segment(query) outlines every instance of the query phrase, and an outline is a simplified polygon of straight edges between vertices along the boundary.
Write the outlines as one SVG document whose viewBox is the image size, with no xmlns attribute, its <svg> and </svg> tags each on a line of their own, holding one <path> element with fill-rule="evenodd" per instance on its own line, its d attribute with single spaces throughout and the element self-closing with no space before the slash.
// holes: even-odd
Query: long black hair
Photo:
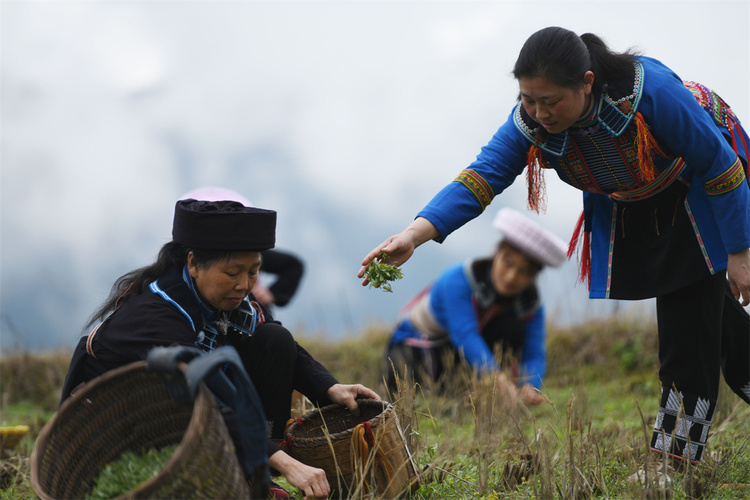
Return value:
<svg viewBox="0 0 750 500">
<path fill-rule="evenodd" d="M 569 30 L 559 27 L 547 27 L 531 35 L 523 45 L 513 69 L 515 79 L 543 77 L 553 83 L 562 87 L 577 89 L 583 85 L 584 74 L 589 70 L 594 73 L 593 91 L 597 94 L 601 93 L 604 84 L 611 80 L 631 76 L 633 72 L 633 64 L 638 53 L 632 50 L 621 53 L 611 51 L 603 40 L 595 34 L 587 33 L 580 36 Z"/>
<path fill-rule="evenodd" d="M 233 251 L 223 250 L 210 250 L 190 248 L 184 245 L 171 241 L 161 248 L 155 262 L 149 265 L 131 271 L 118 278 L 113 285 L 108 297 L 93 314 L 86 326 L 86 329 L 98 321 L 104 319 L 111 312 L 118 308 L 122 303 L 139 294 L 152 282 L 156 280 L 172 267 L 176 266 L 183 267 L 187 261 L 188 254 L 192 251 L 198 265 L 205 266 L 221 260 L 230 258 Z"/>
</svg>

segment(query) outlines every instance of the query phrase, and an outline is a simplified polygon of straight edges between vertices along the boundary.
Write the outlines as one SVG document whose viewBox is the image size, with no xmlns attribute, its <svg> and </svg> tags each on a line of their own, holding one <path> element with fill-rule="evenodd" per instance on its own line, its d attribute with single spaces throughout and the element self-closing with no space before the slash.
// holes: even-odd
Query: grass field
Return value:
<svg viewBox="0 0 750 500">
<path fill-rule="evenodd" d="M 613 319 L 565 329 L 551 328 L 548 334 L 548 371 L 544 389 L 548 402 L 531 408 L 509 406 L 494 393 L 494 384 L 464 376 L 460 381 L 463 389 L 448 396 L 433 394 L 423 388 L 405 385 L 398 394 L 387 394 L 380 381 L 381 358 L 388 335 L 386 328 L 373 327 L 354 338 L 334 343 L 308 336 L 297 339 L 343 383 L 359 382 L 369 386 L 394 403 L 422 476 L 422 485 L 412 497 L 423 499 L 467 499 L 596 498 L 619 499 L 650 498 L 696 498 L 725 499 L 750 498 L 750 408 L 723 385 L 710 437 L 706 460 L 679 476 L 671 488 L 659 490 L 650 485 L 635 485 L 626 480 L 646 458 L 651 430 L 658 407 L 658 374 L 655 325 Z M 35 439 L 44 424 L 53 416 L 68 361 L 68 353 L 25 354 L 1 360 L 1 421 L 3 425 L 28 424 L 32 430 L 13 451 L 3 451 L 0 499 L 35 498 L 29 479 L 29 458 Z"/>
</svg>

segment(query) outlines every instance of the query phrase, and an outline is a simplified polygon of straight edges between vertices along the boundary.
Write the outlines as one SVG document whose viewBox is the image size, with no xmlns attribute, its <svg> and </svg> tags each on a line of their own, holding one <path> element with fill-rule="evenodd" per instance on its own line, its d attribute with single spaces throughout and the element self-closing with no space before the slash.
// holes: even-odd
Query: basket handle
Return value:
<svg viewBox="0 0 750 500">
<path fill-rule="evenodd" d="M 196 348 L 184 346 L 176 346 L 172 347 L 156 347 L 151 349 L 147 355 L 146 364 L 148 369 L 161 374 L 170 395 L 178 402 L 192 401 L 195 397 L 195 390 L 191 390 L 186 383 L 184 374 L 182 372 L 187 363 L 196 357 L 202 355 L 204 352 Z"/>
<path fill-rule="evenodd" d="M 170 394 L 177 400 L 195 399 L 200 382 L 204 382 L 207 387 L 220 402 L 234 411 L 238 419 L 238 427 L 244 460 L 244 470 L 253 472 L 253 488 L 259 486 L 259 482 L 266 486 L 270 480 L 266 450 L 266 419 L 260 398 L 251 380 L 244 369 L 241 359 L 235 348 L 231 346 L 222 346 L 208 353 L 196 348 L 184 346 L 156 347 L 150 350 L 147 357 L 147 367 L 163 375 Z M 176 376 L 181 371 L 185 378 Z"/>
</svg>

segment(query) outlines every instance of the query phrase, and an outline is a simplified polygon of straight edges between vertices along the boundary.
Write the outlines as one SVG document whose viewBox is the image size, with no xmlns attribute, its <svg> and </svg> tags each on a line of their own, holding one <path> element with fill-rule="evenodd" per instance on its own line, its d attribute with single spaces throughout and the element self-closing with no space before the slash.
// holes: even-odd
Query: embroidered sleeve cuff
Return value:
<svg viewBox="0 0 750 500">
<path fill-rule="evenodd" d="M 725 194 L 737 188 L 745 182 L 746 178 L 742 163 L 738 157 L 733 165 L 720 175 L 704 183 L 704 187 L 708 195 L 713 196 Z"/>
<path fill-rule="evenodd" d="M 418 213 L 416 217 L 423 217 L 432 223 L 441 235 L 435 241 L 442 242 L 447 236 L 470 220 L 480 215 L 486 206 L 483 202 L 491 201 L 493 194 L 489 184 L 478 175 L 470 174 L 465 169 L 455 181 L 451 182 L 438 192 L 423 210 Z"/>
<path fill-rule="evenodd" d="M 454 182 L 459 182 L 469 189 L 476 198 L 481 207 L 481 211 L 484 211 L 485 209 L 491 202 L 494 197 L 494 193 L 489 183 L 473 169 L 464 169 L 454 180 Z"/>
</svg>

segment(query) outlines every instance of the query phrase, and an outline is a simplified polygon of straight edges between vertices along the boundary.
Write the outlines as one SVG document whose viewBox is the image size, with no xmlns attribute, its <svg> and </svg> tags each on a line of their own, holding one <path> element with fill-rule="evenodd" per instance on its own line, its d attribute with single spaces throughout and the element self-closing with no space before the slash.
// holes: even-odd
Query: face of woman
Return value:
<svg viewBox="0 0 750 500">
<path fill-rule="evenodd" d="M 536 264 L 522 253 L 508 246 L 503 246 L 495 254 L 492 265 L 492 281 L 496 291 L 502 296 L 513 296 L 520 293 L 531 285 L 538 272 L 539 268 Z"/>
<path fill-rule="evenodd" d="M 188 269 L 201 296 L 213 307 L 219 310 L 230 311 L 239 307 L 245 297 L 251 292 L 257 281 L 261 265 L 261 254 L 257 252 L 233 252 L 229 258 L 214 262 L 208 265 L 198 265 L 192 251 L 188 256 Z"/>
<path fill-rule="evenodd" d="M 519 83 L 522 105 L 531 118 L 539 123 L 550 133 L 561 133 L 571 126 L 588 112 L 592 103 L 591 92 L 594 76 L 589 70 L 585 75 L 583 85 L 577 89 L 562 87 L 551 82 L 544 77 L 520 78 Z"/>
</svg>

